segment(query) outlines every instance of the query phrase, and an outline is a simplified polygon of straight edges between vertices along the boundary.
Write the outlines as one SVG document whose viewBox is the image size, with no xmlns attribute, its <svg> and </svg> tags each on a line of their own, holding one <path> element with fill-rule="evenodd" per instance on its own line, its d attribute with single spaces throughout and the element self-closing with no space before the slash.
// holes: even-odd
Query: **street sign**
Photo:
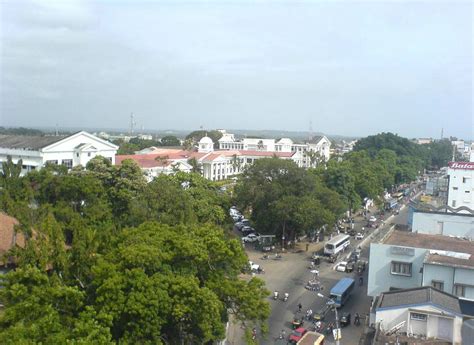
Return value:
<svg viewBox="0 0 474 345">
<path fill-rule="evenodd" d="M 333 336 L 335 341 L 340 340 L 341 340 L 342 337 L 341 330 L 340 328 L 336 329 L 333 329 Z"/>
</svg>

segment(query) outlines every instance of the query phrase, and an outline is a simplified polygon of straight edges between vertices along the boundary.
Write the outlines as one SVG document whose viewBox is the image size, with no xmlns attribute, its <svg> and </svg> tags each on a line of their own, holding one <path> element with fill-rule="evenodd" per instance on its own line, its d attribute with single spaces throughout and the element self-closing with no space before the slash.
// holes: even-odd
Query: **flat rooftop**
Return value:
<svg viewBox="0 0 474 345">
<path fill-rule="evenodd" d="M 395 230 L 385 239 L 384 244 L 402 246 L 414 248 L 422 248 L 435 250 L 456 252 L 470 254 L 474 257 L 474 241 L 441 235 L 435 235 L 415 233 L 412 232 Z"/>
<path fill-rule="evenodd" d="M 424 261 L 425 263 L 442 265 L 445 266 L 454 266 L 470 268 L 474 268 L 474 242 L 469 240 L 446 236 L 438 235 L 423 234 L 404 231 L 399 231 L 395 230 L 388 236 L 384 242 L 384 244 L 391 245 L 415 248 L 422 248 L 430 250 L 427 254 Z M 469 254 L 467 255 L 457 255 L 456 253 Z"/>
</svg>

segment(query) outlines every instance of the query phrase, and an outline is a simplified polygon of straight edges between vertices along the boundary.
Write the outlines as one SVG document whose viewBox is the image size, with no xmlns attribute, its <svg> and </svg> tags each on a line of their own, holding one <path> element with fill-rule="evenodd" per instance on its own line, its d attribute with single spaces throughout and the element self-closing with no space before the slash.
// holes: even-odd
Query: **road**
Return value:
<svg viewBox="0 0 474 345">
<path fill-rule="evenodd" d="M 316 292 L 307 291 L 304 287 L 313 275 L 309 272 L 310 256 L 312 251 L 322 247 L 323 243 L 318 244 L 312 244 L 308 252 L 285 253 L 282 260 L 275 260 L 271 259 L 262 260 L 262 253 L 248 248 L 249 259 L 261 265 L 265 269 L 266 273 L 260 276 L 266 283 L 267 288 L 271 291 L 279 291 L 281 298 L 285 292 L 289 293 L 290 299 L 286 302 L 269 298 L 272 310 L 269 320 L 269 333 L 266 338 L 259 337 L 259 344 L 273 344 L 282 330 L 288 335 L 291 331 L 291 322 L 295 316 L 302 316 L 308 308 L 315 312 L 325 305 L 325 300 L 317 296 Z M 360 287 L 357 282 L 351 298 L 339 311 L 344 312 L 350 312 L 353 317 L 356 312 L 365 317 L 369 311 L 371 300 L 366 293 L 366 286 L 368 269 L 366 269 L 363 276 L 364 285 Z M 361 241 L 357 241 L 352 237 L 350 246 L 354 248 L 362 243 L 362 260 L 368 261 L 368 247 L 371 241 L 381 239 L 388 231 L 392 224 L 406 224 L 407 218 L 407 209 L 403 208 L 399 215 L 390 217 L 379 230 L 375 230 L 377 234 L 374 238 Z M 342 277 L 355 276 L 356 274 L 337 272 L 333 269 L 334 265 L 322 260 L 319 268 L 320 274 L 319 278 L 325 289 L 320 292 L 327 296 L 332 286 Z M 351 325 L 343 328 L 341 344 L 353 345 L 358 344 L 364 327 Z M 359 230 L 366 225 L 366 221 L 359 217 L 355 222 L 355 229 Z M 332 311 L 324 321 L 331 322 L 335 321 Z M 333 344 L 333 336 L 328 336 L 324 344 Z M 302 306 L 302 314 L 297 311 L 299 302 Z M 373 236 L 374 229 L 367 233 Z M 312 328 L 308 321 L 305 326 Z M 362 325 L 366 319 L 361 319 Z M 304 250 L 305 243 L 301 243 Z M 356 283 L 359 278 L 355 277 Z M 232 342 L 237 344 L 240 342 Z"/>
</svg>

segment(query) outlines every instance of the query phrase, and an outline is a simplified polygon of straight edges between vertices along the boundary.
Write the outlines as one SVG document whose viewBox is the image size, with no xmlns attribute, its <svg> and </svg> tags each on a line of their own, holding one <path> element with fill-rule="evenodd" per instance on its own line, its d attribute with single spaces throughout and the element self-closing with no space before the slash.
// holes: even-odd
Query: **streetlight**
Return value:
<svg viewBox="0 0 474 345">
<path fill-rule="evenodd" d="M 329 305 L 333 307 L 334 308 L 336 325 L 336 331 L 335 333 L 333 329 L 333 335 L 335 339 L 336 343 L 336 345 L 340 345 L 341 331 L 340 331 L 338 314 L 336 305 L 334 300 L 328 297 L 327 297 L 320 293 L 317 293 L 317 296 L 321 298 L 323 298 L 327 300 L 327 305 Z"/>
</svg>

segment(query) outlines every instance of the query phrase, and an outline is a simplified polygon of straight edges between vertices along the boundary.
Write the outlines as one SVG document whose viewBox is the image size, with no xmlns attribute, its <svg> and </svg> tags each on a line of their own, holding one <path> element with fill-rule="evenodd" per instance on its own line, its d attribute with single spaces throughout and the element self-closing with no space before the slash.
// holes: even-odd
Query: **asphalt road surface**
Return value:
<svg viewBox="0 0 474 345">
<path fill-rule="evenodd" d="M 266 260 L 262 260 L 262 253 L 248 249 L 249 259 L 259 264 L 264 268 L 266 273 L 260 276 L 266 283 L 267 288 L 271 291 L 278 291 L 280 295 L 280 300 L 274 300 L 272 295 L 269 299 L 272 308 L 269 320 L 269 333 L 265 338 L 259 336 L 259 344 L 273 344 L 282 330 L 286 332 L 287 337 L 291 332 L 291 322 L 295 316 L 303 317 L 307 309 L 312 309 L 314 313 L 325 305 L 326 300 L 317 296 L 317 292 L 308 291 L 305 287 L 306 283 L 314 277 L 309 268 L 311 252 L 318 246 L 322 247 L 322 243 L 317 245 L 312 243 L 309 252 L 291 253 L 285 253 L 282 260 L 275 260 L 271 258 Z M 337 272 L 333 269 L 335 264 L 331 264 L 323 260 L 319 268 L 319 278 L 324 288 L 321 293 L 328 297 L 331 288 L 343 277 L 354 277 L 356 284 L 351 297 L 342 308 L 338 309 L 339 314 L 346 312 L 350 312 L 353 320 L 355 313 L 359 313 L 362 317 L 360 326 L 351 325 L 343 328 L 341 344 L 353 345 L 358 344 L 364 328 L 365 318 L 368 314 L 372 299 L 366 295 L 366 287 L 368 268 L 363 274 L 363 285 L 359 286 L 357 273 L 347 273 Z M 398 216 L 393 216 L 386 220 L 384 225 L 377 231 L 377 235 L 372 238 L 358 241 L 351 237 L 351 249 L 346 251 L 347 255 L 362 242 L 363 243 L 361 260 L 368 261 L 368 247 L 370 242 L 380 240 L 389 230 L 393 224 L 406 224 L 407 218 L 407 208 L 404 208 Z M 366 221 L 359 218 L 355 223 L 355 229 L 359 230 L 366 225 Z M 332 310 L 326 317 L 325 322 L 334 322 L 334 314 Z M 333 338 L 331 334 L 325 338 L 325 344 L 334 344 Z M 285 302 L 281 299 L 285 292 L 289 292 L 289 300 Z M 303 327 L 313 329 L 311 322 L 307 321 Z M 301 302 L 303 312 L 298 312 L 298 306 Z M 372 234 L 375 230 L 369 230 L 367 234 Z M 305 243 L 301 243 L 304 250 Z"/>
</svg>

